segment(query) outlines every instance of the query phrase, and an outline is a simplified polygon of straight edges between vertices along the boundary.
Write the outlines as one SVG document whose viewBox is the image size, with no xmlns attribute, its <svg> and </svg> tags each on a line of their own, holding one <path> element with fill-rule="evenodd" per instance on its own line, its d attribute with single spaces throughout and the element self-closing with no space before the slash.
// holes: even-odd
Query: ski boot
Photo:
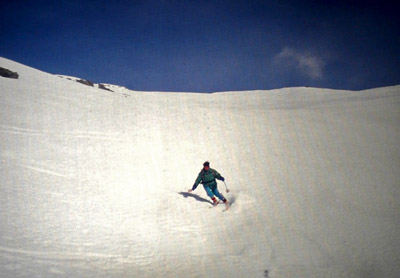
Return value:
<svg viewBox="0 0 400 278">
<path fill-rule="evenodd" d="M 225 211 L 229 209 L 230 208 L 230 204 L 228 200 L 226 199 L 224 199 L 223 202 L 225 205 L 226 206 Z"/>
<path fill-rule="evenodd" d="M 213 206 L 217 206 L 219 203 L 219 201 L 215 198 L 217 197 L 212 197 L 213 205 Z"/>
</svg>

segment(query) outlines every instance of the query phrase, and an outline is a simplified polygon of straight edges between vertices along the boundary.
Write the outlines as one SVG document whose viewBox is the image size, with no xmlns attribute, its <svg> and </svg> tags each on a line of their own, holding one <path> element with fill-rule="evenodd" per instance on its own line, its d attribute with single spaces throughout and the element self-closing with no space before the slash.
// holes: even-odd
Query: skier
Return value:
<svg viewBox="0 0 400 278">
<path fill-rule="evenodd" d="M 228 208 L 229 204 L 226 198 L 218 191 L 216 179 L 223 181 L 225 180 L 217 171 L 209 167 L 210 163 L 207 161 L 203 163 L 203 168 L 198 175 L 198 176 L 192 188 L 188 190 L 189 193 L 194 191 L 200 183 L 204 185 L 203 186 L 208 196 L 212 199 L 213 203 L 214 206 L 218 204 L 220 202 L 216 199 L 215 195 L 216 196 L 227 205 Z"/>
</svg>

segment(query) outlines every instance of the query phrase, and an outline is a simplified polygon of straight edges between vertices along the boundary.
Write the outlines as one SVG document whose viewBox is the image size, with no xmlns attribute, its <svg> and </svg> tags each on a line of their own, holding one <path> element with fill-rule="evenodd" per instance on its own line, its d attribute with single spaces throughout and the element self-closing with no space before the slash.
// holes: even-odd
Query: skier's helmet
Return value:
<svg viewBox="0 0 400 278">
<path fill-rule="evenodd" d="M 207 167 L 205 166 L 209 167 L 210 163 L 211 162 L 207 161 L 203 163 L 203 166 Z"/>
</svg>

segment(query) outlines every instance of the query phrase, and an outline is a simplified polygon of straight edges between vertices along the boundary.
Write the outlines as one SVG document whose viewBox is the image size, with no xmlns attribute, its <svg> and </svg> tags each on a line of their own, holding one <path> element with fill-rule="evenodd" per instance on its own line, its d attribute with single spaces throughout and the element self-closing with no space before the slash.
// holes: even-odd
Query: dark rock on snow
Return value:
<svg viewBox="0 0 400 278">
<path fill-rule="evenodd" d="M 92 86 L 93 88 L 94 84 L 94 83 L 88 80 L 83 79 L 80 79 L 76 81 L 85 85 Z"/>
<path fill-rule="evenodd" d="M 17 72 L 13 72 L 7 69 L 0 67 L 0 76 L 8 78 L 18 79 L 19 76 Z"/>
</svg>

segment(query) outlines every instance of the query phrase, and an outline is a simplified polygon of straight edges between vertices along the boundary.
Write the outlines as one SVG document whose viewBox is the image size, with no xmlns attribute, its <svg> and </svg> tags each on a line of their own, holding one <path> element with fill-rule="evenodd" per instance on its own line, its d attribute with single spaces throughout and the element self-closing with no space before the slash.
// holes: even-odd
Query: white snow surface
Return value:
<svg viewBox="0 0 400 278">
<path fill-rule="evenodd" d="M 322 277 L 400 277 L 400 85 L 357 92 L 310 88 L 289 88 L 265 91 L 226 92 L 212 94 L 159 92 L 136 92 L 115 85 L 112 92 L 88 86 L 34 69 L 0 57 L 0 66 L 19 73 L 19 79 L 0 78 L 0 277 Z M 230 210 L 223 213 L 223 204 L 213 208 L 201 184 L 192 195 L 185 192 L 192 187 L 205 159 L 225 177 L 230 193 L 225 193 L 225 185 L 219 181 L 219 189 L 232 203 Z"/>
</svg>

